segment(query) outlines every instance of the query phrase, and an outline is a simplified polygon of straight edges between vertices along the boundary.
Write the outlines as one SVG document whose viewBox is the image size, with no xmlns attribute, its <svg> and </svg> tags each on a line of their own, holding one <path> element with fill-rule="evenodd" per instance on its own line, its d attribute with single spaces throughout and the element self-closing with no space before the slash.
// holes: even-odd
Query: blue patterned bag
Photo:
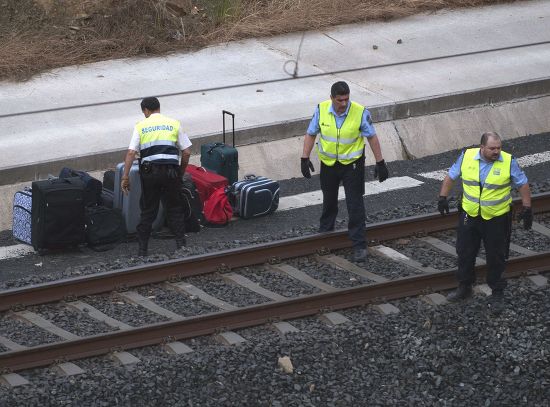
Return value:
<svg viewBox="0 0 550 407">
<path fill-rule="evenodd" d="M 15 192 L 13 206 L 13 216 L 12 229 L 13 237 L 18 240 L 31 245 L 31 228 L 32 220 L 31 216 L 32 200 L 32 191 L 30 188 L 26 188 L 22 191 Z"/>
</svg>

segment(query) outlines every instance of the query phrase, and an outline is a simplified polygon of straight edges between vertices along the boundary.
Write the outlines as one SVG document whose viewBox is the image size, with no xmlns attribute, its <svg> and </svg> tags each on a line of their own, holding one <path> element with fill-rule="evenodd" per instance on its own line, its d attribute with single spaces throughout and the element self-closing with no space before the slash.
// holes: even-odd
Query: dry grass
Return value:
<svg viewBox="0 0 550 407">
<path fill-rule="evenodd" d="M 328 27 L 337 24 L 393 19 L 421 12 L 428 12 L 448 8 L 470 7 L 508 2 L 504 0 L 247 0 L 97 0 L 93 1 L 47 0 L 0 0 L 0 80 L 26 80 L 36 74 L 55 68 L 116 58 L 164 54 L 180 50 L 196 49 L 203 46 L 243 38 L 265 36 Z"/>
</svg>

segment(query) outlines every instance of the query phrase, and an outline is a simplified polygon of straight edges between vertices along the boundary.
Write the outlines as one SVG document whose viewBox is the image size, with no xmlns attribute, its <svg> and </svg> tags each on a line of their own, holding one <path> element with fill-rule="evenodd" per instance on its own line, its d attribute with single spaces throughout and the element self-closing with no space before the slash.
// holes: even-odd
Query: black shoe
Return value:
<svg viewBox="0 0 550 407">
<path fill-rule="evenodd" d="M 470 284 L 459 284 L 458 289 L 451 293 L 446 297 L 448 302 L 458 302 L 464 300 L 473 296 L 473 292 L 472 287 Z"/>
<path fill-rule="evenodd" d="M 180 238 L 182 239 L 176 239 L 176 250 L 180 249 L 185 246 L 186 246 L 186 239 L 184 238 Z"/>
<path fill-rule="evenodd" d="M 354 257 L 353 257 L 355 262 L 365 262 L 367 258 L 367 250 L 364 248 L 355 248 L 354 251 Z"/>
<path fill-rule="evenodd" d="M 492 295 L 489 297 L 488 304 L 492 312 L 497 315 L 502 313 L 504 311 L 505 307 L 505 302 L 504 295 L 502 291 L 493 291 Z"/>
</svg>

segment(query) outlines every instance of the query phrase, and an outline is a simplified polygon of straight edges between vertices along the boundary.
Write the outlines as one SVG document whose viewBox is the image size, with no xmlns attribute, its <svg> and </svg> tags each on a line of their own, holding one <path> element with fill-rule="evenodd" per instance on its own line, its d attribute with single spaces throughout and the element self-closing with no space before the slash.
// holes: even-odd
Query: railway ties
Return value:
<svg viewBox="0 0 550 407">
<path fill-rule="evenodd" d="M 8 291 L 0 293 L 0 303 L 4 310 L 11 309 L 4 317 L 15 316 L 65 340 L 33 346 L 18 342 L 14 336 L 0 331 L 0 346 L 8 350 L 0 354 L 0 367 L 6 375 L 3 380 L 11 386 L 25 384 L 12 372 L 54 364 L 62 374 L 79 374 L 81 368 L 69 361 L 91 356 L 108 354 L 119 363 L 139 363 L 127 350 L 155 344 L 161 345 L 167 352 L 181 354 L 194 351 L 182 341 L 196 336 L 215 334 L 214 338 L 225 344 L 236 344 L 245 340 L 233 330 L 264 324 L 282 334 L 300 333 L 290 319 L 316 315 L 326 324 L 352 323 L 338 310 L 367 304 L 379 312 L 387 314 L 400 312 L 389 300 L 416 296 L 434 306 L 446 304 L 440 292 L 457 286 L 448 267 L 434 267 L 425 260 L 414 259 L 419 250 L 429 251 L 434 260 L 443 255 L 449 257 L 443 265 L 453 262 L 453 247 L 445 237 L 436 235 L 448 229 L 449 220 L 435 214 L 368 226 L 368 236 L 376 238 L 366 264 L 357 264 L 350 261 L 346 232 L 336 232 L 245 248 L 119 271 Z M 62 299 L 55 284 L 71 295 L 71 300 L 58 304 L 81 314 L 82 321 L 88 318 L 106 326 L 101 334 L 82 336 L 39 315 L 41 304 Z M 533 284 L 547 284 L 545 277 L 530 275 L 548 272 L 550 255 L 517 245 L 511 249 L 521 255 L 509 260 L 508 277 L 528 275 Z M 167 293 L 186 297 L 184 305 L 177 309 L 166 302 Z M 126 309 L 135 310 L 141 323 L 133 323 L 120 317 Z M 539 198 L 535 207 L 536 212 L 548 211 L 548 198 Z M 483 280 L 486 266 L 482 260 L 477 263 L 478 278 Z M 542 224 L 534 232 L 548 239 L 544 232 L 548 227 Z M 98 294 L 104 295 L 102 301 L 89 301 Z M 194 307 L 199 310 L 190 314 L 183 311 Z M 237 291 L 231 291 L 230 286 L 237 287 Z"/>
</svg>

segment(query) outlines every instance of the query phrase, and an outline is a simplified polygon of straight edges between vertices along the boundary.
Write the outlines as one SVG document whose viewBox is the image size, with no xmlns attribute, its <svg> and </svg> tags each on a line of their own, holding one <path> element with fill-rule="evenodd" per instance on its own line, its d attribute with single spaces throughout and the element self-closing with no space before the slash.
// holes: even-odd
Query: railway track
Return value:
<svg viewBox="0 0 550 407">
<path fill-rule="evenodd" d="M 321 314 L 334 323 L 338 323 L 336 310 L 367 304 L 376 304 L 392 313 L 389 300 L 411 296 L 423 295 L 435 302 L 442 301 L 437 292 L 455 287 L 456 283 L 450 269 L 442 270 L 414 260 L 381 243 L 394 240 L 394 247 L 406 246 L 409 241 L 414 240 L 432 248 L 435 255 L 453 257 L 452 245 L 436 235 L 455 227 L 456 212 L 444 217 L 432 214 L 373 224 L 368 227 L 369 246 L 372 257 L 394 262 L 409 272 L 396 278 L 378 273 L 375 268 L 361 267 L 345 257 L 350 245 L 346 232 L 333 232 L 253 246 L 154 264 L 0 292 L 0 308 L 4 319 L 23 320 L 55 338 L 49 343 L 30 346 L 15 341 L 16 333 L 0 335 L 0 345 L 7 350 L 0 354 L 0 369 L 5 373 L 55 364 L 69 366 L 68 361 L 111 353 L 121 356 L 129 349 L 161 343 L 174 353 L 190 351 L 180 340 L 216 332 L 228 341 L 240 339 L 233 329 L 270 323 L 282 332 L 294 329 L 284 320 L 300 317 Z M 511 250 L 517 255 L 508 261 L 506 276 L 511 277 L 550 271 L 550 251 L 538 252 L 516 245 Z M 78 320 L 91 319 L 104 327 L 103 332 L 90 335 L 77 334 L 54 324 L 55 316 L 43 316 L 51 303 L 60 308 L 70 308 Z M 196 315 L 187 316 L 151 301 L 159 295 L 146 296 L 148 286 L 159 285 L 175 295 L 181 295 L 207 305 Z M 234 305 L 230 299 L 210 294 L 193 281 L 206 275 L 213 275 L 250 293 L 251 303 Z M 96 298 L 106 294 L 118 304 L 131 304 L 159 317 L 145 320 L 138 326 L 125 322 L 101 308 L 101 301 Z M 281 276 L 309 289 L 300 293 L 283 294 L 274 287 L 265 287 L 245 274 L 269 273 Z M 355 283 L 350 286 L 338 287 L 329 280 L 301 271 L 300 264 L 312 264 L 309 268 L 324 270 L 329 274 L 344 273 L 347 279 Z M 534 213 L 550 212 L 550 193 L 533 196 Z M 546 239 L 550 239 L 550 229 L 535 222 L 535 230 Z M 478 278 L 484 279 L 485 263 L 480 258 L 476 266 Z"/>
</svg>

